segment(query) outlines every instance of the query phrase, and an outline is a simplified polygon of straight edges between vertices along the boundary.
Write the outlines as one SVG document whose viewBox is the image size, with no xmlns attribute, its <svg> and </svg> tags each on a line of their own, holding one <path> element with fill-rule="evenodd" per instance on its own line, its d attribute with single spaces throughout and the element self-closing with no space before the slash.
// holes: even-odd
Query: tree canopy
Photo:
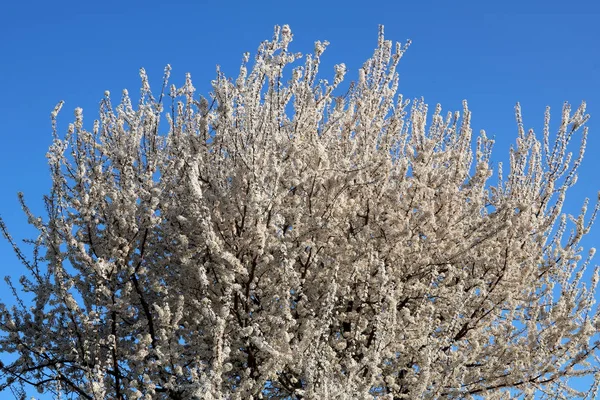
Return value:
<svg viewBox="0 0 600 400">
<path fill-rule="evenodd" d="M 30 255 L 19 247 L 3 222 L 0 227 L 27 270 L 19 285 L 11 283 L 17 306 L 0 305 L 0 351 L 14 355 L 14 361 L 0 364 L 5 389 L 31 384 L 43 392 L 83 399 L 349 399 L 573 398 L 577 394 L 567 379 L 596 373 L 589 395 L 594 397 L 600 380 L 597 336 L 600 320 L 594 304 L 599 271 L 584 275 L 594 251 L 584 252 L 580 244 L 599 208 L 587 213 L 587 199 L 578 217 L 563 213 L 567 190 L 575 184 L 587 136 L 585 103 L 574 110 L 565 103 L 555 133 L 551 134 L 549 108 L 540 137 L 525 129 L 519 104 L 515 107 L 518 136 L 507 166 L 491 167 L 492 140 L 482 131 L 474 140 L 466 100 L 461 112 L 444 114 L 438 104 L 431 113 L 423 100 L 407 101 L 399 94 L 396 67 L 407 47 L 384 39 L 382 27 L 376 49 L 347 91 L 339 92 L 347 67 L 336 65 L 332 82 L 317 77 L 326 42 L 316 42 L 314 53 L 304 56 L 290 51 L 291 30 L 277 27 L 273 39 L 262 43 L 252 63 L 246 53 L 238 78 L 229 79 L 219 70 L 208 99 L 197 95 L 189 74 L 182 87 L 168 86 L 170 67 L 166 68 L 161 91 L 153 95 L 143 68 L 140 101 L 135 105 L 126 90 L 116 107 L 107 91 L 100 104 L 99 119 L 86 131 L 81 108 L 63 136 L 58 133 L 57 118 L 62 102 L 52 114 L 54 141 L 48 153 L 52 182 L 43 218 L 33 214 L 20 197 L 28 220 L 39 232 Z M 570 153 L 569 142 L 575 137 L 582 141 L 578 153 Z M 21 291 L 31 294 L 32 302 L 20 297 Z"/>
</svg>

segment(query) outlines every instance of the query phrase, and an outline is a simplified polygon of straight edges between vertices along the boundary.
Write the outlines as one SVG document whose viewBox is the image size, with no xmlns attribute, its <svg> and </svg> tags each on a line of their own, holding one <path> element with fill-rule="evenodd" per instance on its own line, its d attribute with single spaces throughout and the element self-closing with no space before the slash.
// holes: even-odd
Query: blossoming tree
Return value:
<svg viewBox="0 0 600 400">
<path fill-rule="evenodd" d="M 516 107 L 518 137 L 507 167 L 489 165 L 492 142 L 483 132 L 473 141 L 466 101 L 461 112 L 444 114 L 438 105 L 431 115 L 422 100 L 409 105 L 397 92 L 396 66 L 407 47 L 385 41 L 381 29 L 377 48 L 345 95 L 337 95 L 346 67 L 338 64 L 332 83 L 316 77 L 326 43 L 316 42 L 314 53 L 287 72 L 302 56 L 289 51 L 290 28 L 276 28 L 273 40 L 262 43 L 252 64 L 246 54 L 235 81 L 218 72 L 209 100 L 197 96 L 189 75 L 181 88 L 168 87 L 169 66 L 160 95 L 153 95 L 143 70 L 140 102 L 134 106 L 126 91 L 117 107 L 107 92 L 91 130 L 85 130 L 81 108 L 64 136 L 57 135 L 56 119 L 61 103 L 52 114 L 54 141 L 48 154 L 53 184 L 45 200 L 47 216 L 37 217 L 21 202 L 30 222 L 39 233 L 30 257 L 16 245 L 3 222 L 0 227 L 28 271 L 14 290 L 16 307 L 0 304 L 0 351 L 14 357 L 0 366 L 5 388 L 31 384 L 41 391 L 90 399 L 305 399 L 572 398 L 578 394 L 569 386 L 569 377 L 597 374 L 588 396 L 594 396 L 598 380 L 598 344 L 594 336 L 600 326 L 593 302 L 599 272 L 583 276 L 593 252 L 584 255 L 579 242 L 587 234 L 598 208 L 586 215 L 587 200 L 579 216 L 566 216 L 562 211 L 567 190 L 575 183 L 587 136 L 585 103 L 574 111 L 565 103 L 556 134 L 551 134 L 548 110 L 541 138 L 524 129 L 520 108 Z M 580 152 L 572 157 L 567 143 L 582 130 Z M 32 301 L 19 297 L 22 289 L 32 295 Z"/>
</svg>

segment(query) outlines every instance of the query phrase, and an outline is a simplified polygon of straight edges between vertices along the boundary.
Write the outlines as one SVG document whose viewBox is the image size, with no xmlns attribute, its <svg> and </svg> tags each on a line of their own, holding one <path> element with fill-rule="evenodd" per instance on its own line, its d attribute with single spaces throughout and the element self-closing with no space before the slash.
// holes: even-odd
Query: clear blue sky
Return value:
<svg viewBox="0 0 600 400">
<path fill-rule="evenodd" d="M 106 89 L 117 95 L 125 87 L 135 94 L 139 87 L 138 69 L 144 66 L 158 90 L 164 66 L 171 63 L 173 81 L 180 85 L 186 72 L 191 72 L 194 83 L 201 93 L 208 94 L 217 63 L 231 76 L 236 76 L 243 52 L 255 50 L 260 41 L 271 38 L 274 24 L 290 24 L 295 38 L 291 48 L 305 53 L 311 51 L 315 40 L 327 40 L 332 42 L 324 56 L 326 68 L 343 61 L 349 69 L 348 79 L 355 79 L 357 70 L 376 46 L 378 24 L 384 24 L 387 38 L 403 42 L 409 38 L 414 42 L 398 67 L 401 78 L 400 92 L 411 98 L 423 96 L 429 104 L 441 103 L 446 110 L 460 109 L 462 99 L 467 99 L 473 114 L 474 130 L 484 129 L 497 140 L 494 161 L 506 161 L 508 148 L 516 136 L 513 108 L 517 101 L 522 102 L 526 128 L 542 129 L 544 106 L 551 105 L 558 119 L 562 102 L 566 100 L 576 105 L 586 99 L 591 116 L 587 154 L 577 187 L 570 194 L 569 209 L 576 212 L 585 196 L 594 199 L 599 188 L 600 148 L 600 3 L 596 1 L 525 0 L 481 1 L 372 1 L 338 0 L 272 1 L 126 1 L 4 1 L 0 11 L 0 86 L 4 93 L 0 98 L 0 183 L 0 213 L 18 239 L 28 234 L 16 197 L 16 191 L 24 191 L 34 210 L 41 211 L 41 196 L 47 192 L 50 184 L 45 154 L 51 140 L 49 113 L 60 99 L 66 101 L 58 125 L 65 129 L 75 107 L 83 107 L 88 126 L 97 114 L 97 106 Z M 1 275 L 19 275 L 20 267 L 6 242 L 0 242 Z M 600 246 L 600 227 L 599 223 L 596 230 L 585 242 L 586 246 Z M 9 294 L 0 282 L 0 298 L 6 300 Z M 333 77 L 333 69 L 323 69 L 327 78 Z"/>
</svg>

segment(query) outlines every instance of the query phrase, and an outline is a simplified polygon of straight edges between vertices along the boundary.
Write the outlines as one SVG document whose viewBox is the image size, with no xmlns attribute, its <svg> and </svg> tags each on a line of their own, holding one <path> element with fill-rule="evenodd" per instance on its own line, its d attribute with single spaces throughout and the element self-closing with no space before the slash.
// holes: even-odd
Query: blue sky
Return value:
<svg viewBox="0 0 600 400">
<path fill-rule="evenodd" d="M 600 3 L 592 0 L 567 2 L 555 0 L 454 1 L 301 1 L 153 1 L 50 2 L 24 1 L 3 2 L 0 12 L 0 86 L 5 94 L 0 97 L 0 183 L 0 213 L 17 239 L 29 234 L 15 194 L 22 190 L 35 211 L 42 211 L 41 196 L 48 191 L 50 183 L 45 154 L 51 141 L 50 113 L 59 99 L 66 102 L 59 120 L 59 127 L 65 129 L 75 107 L 83 107 L 88 126 L 97 114 L 97 106 L 106 89 L 117 95 L 125 87 L 135 94 L 139 87 L 138 69 L 145 66 L 155 87 L 159 87 L 164 65 L 171 63 L 173 83 L 181 84 L 186 72 L 190 72 L 199 93 L 208 94 L 217 63 L 230 76 L 236 76 L 244 51 L 254 52 L 261 40 L 270 39 L 274 24 L 289 24 L 294 34 L 292 49 L 305 53 L 312 50 L 314 40 L 329 40 L 331 44 L 324 56 L 323 77 L 332 78 L 334 64 L 344 62 L 349 69 L 348 79 L 355 79 L 357 70 L 376 46 L 378 24 L 385 24 L 386 38 L 403 42 L 409 38 L 414 42 L 400 64 L 400 92 L 410 98 L 423 96 L 430 105 L 440 102 L 446 110 L 460 109 L 462 99 L 467 99 L 473 114 L 473 130 L 484 129 L 496 138 L 494 161 L 507 161 L 508 146 L 515 140 L 514 104 L 521 101 L 526 127 L 541 131 L 545 105 L 553 106 L 555 118 L 559 118 L 562 102 L 566 100 L 576 105 L 586 99 L 591 119 L 587 152 L 576 189 L 571 190 L 568 208 L 576 213 L 585 196 L 595 199 L 599 185 L 600 148 Z M 20 267 L 6 242 L 0 242 L 1 275 L 19 275 Z M 584 242 L 587 247 L 600 245 L 600 225 Z M 0 298 L 6 300 L 9 295 L 4 285 L 0 284 Z"/>
</svg>

